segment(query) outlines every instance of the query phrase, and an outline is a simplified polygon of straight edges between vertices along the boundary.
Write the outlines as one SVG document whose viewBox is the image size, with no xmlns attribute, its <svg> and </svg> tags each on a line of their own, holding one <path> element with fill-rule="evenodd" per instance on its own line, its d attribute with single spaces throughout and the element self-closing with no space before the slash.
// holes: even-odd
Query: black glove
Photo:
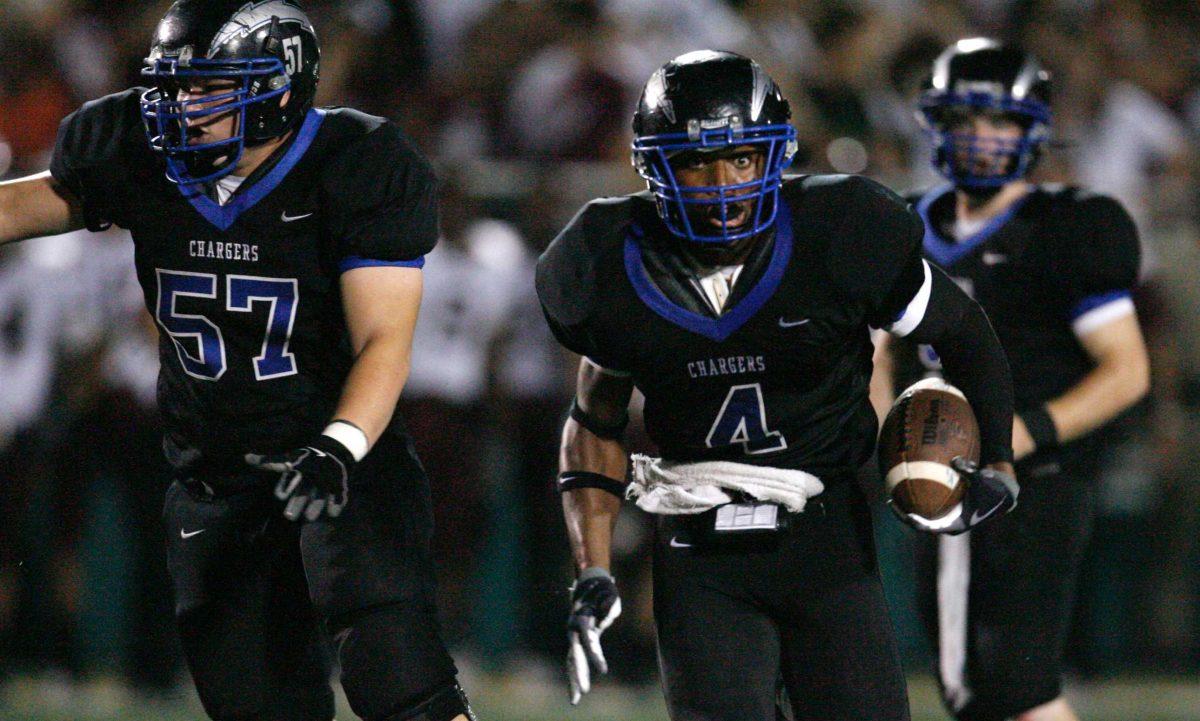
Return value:
<svg viewBox="0 0 1200 721">
<path fill-rule="evenodd" d="M 591 682 L 590 666 L 594 666 L 599 673 L 607 673 L 607 664 L 600 645 L 600 636 L 621 613 L 621 603 L 613 577 L 605 569 L 593 567 L 584 570 L 572 588 L 572 608 L 567 622 L 569 645 L 567 663 L 572 705 L 578 704 L 583 694 L 590 692 Z"/>
<path fill-rule="evenodd" d="M 281 474 L 275 489 L 275 496 L 285 502 L 284 515 L 288 520 L 296 520 L 302 516 L 308 521 L 316 520 L 323 512 L 330 517 L 336 517 L 341 513 L 348 499 L 348 480 L 355 462 L 353 455 L 342 443 L 326 435 L 321 435 L 309 446 L 282 454 L 272 455 L 246 454 L 246 462 L 260 469 Z"/>
<path fill-rule="evenodd" d="M 942 518 L 931 520 L 915 514 L 902 512 L 893 502 L 888 504 L 903 522 L 925 532 L 955 535 L 963 533 L 993 517 L 999 517 L 1016 508 L 1019 491 L 1017 480 L 1008 474 L 989 468 L 980 469 L 975 463 L 961 457 L 955 457 L 951 463 L 952 467 L 961 474 L 968 484 L 963 500 L 958 507 Z"/>
</svg>

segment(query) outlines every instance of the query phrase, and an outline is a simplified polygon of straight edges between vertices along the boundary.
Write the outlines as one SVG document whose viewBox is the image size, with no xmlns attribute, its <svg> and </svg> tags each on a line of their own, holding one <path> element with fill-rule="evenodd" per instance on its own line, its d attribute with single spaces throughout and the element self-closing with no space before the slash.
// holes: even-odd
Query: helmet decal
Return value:
<svg viewBox="0 0 1200 721">
<path fill-rule="evenodd" d="M 271 24 L 276 17 L 280 23 L 297 22 L 309 32 L 313 32 L 312 25 L 303 11 L 292 0 L 261 0 L 257 2 L 250 2 L 240 8 L 237 12 L 215 35 L 207 53 L 207 57 L 213 58 L 227 42 L 235 37 L 247 37 L 263 27 Z"/>
<path fill-rule="evenodd" d="M 752 66 L 752 94 L 750 118 L 751 122 L 757 122 L 760 116 L 770 88 L 773 83 L 760 66 L 755 62 Z"/>
<path fill-rule="evenodd" d="M 676 122 L 676 117 L 670 100 L 666 95 L 666 88 L 665 69 L 661 68 L 654 72 L 645 87 L 646 103 L 661 107 L 671 123 Z"/>
</svg>

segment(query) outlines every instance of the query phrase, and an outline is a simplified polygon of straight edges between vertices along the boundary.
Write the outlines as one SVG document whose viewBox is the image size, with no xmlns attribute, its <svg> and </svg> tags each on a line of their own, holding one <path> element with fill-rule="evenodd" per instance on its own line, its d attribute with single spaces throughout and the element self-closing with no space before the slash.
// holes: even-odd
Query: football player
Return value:
<svg viewBox="0 0 1200 721">
<path fill-rule="evenodd" d="M 1005 518 L 962 537 L 921 540 L 919 554 L 925 622 L 939 650 L 938 669 L 946 706 L 962 721 L 1072 721 L 1077 718 L 1061 695 L 1060 671 L 1079 566 L 1091 526 L 1102 428 L 1144 395 L 1149 385 L 1147 356 L 1130 293 L 1137 280 L 1139 249 L 1134 223 L 1116 200 L 1075 188 L 1035 184 L 1027 179 L 1044 149 L 1050 133 L 1050 76 L 1031 55 L 991 40 L 978 38 L 957 41 L 937 58 L 919 102 L 919 116 L 932 138 L 934 167 L 950 182 L 912 199 L 925 225 L 925 258 L 944 269 L 985 308 L 1008 355 L 1014 383 L 1016 413 L 1012 432 L 1021 506 Z M 912 374 L 941 371 L 936 353 L 923 349 L 897 356 L 897 367 L 910 366 Z M 953 381 L 958 371 L 947 366 L 944 374 Z"/>
<path fill-rule="evenodd" d="M 320 623 L 336 638 L 343 686 L 353 710 L 367 721 L 468 719 L 471 714 L 437 627 L 429 545 L 432 524 L 428 484 L 395 408 L 406 374 L 421 290 L 422 257 L 436 241 L 435 188 L 430 167 L 396 125 L 353 110 L 314 108 L 320 52 L 311 22 L 294 0 L 177 0 L 158 24 L 143 74 L 149 85 L 90 101 L 62 122 L 49 172 L 0 185 L 0 242 L 115 224 L 130 230 L 146 305 L 160 328 L 159 404 L 167 428 L 163 446 L 176 476 L 168 491 L 164 515 L 180 636 L 201 701 L 212 719 L 329 720 L 335 711 Z"/>
<path fill-rule="evenodd" d="M 980 419 L 983 469 L 958 464 L 971 489 L 958 511 L 935 523 L 915 516 L 905 519 L 929 531 L 958 532 L 1012 507 L 1017 492 L 1011 478 L 1011 389 L 1006 360 L 984 314 L 952 281 L 921 258 L 922 221 L 898 197 L 874 182 L 855 176 L 783 176 L 796 145 L 788 104 L 766 72 L 751 59 L 727 52 L 696 51 L 667 62 L 647 81 L 634 116 L 633 162 L 650 188 L 634 195 L 595 200 L 584 207 L 538 261 L 537 290 L 549 325 L 563 345 L 582 355 L 576 396 L 563 432 L 559 484 L 578 576 L 571 595 L 569 667 L 572 702 L 590 689 L 592 670 L 607 670 L 599 636 L 620 613 L 620 598 L 610 568 L 613 524 L 626 492 L 656 516 L 654 600 L 661 668 L 669 713 L 674 720 L 775 721 L 777 681 L 782 675 L 796 719 L 908 719 L 906 693 L 875 564 L 870 517 L 854 474 L 873 449 L 878 426 L 868 398 L 873 326 L 933 344 L 959 378 Z M 663 457 L 634 457 L 632 477 L 621 439 L 633 387 L 645 394 L 645 424 Z"/>
</svg>

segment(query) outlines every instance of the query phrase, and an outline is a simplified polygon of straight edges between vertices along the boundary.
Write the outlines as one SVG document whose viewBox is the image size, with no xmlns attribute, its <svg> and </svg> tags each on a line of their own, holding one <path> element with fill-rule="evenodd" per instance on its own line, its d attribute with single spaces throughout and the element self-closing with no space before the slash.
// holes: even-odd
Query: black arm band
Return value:
<svg viewBox="0 0 1200 721">
<path fill-rule="evenodd" d="M 932 287 L 926 311 L 921 321 L 908 337 L 914 342 L 931 344 L 942 362 L 946 379 L 961 389 L 971 404 L 976 416 L 981 438 L 981 465 L 1012 460 L 1013 388 L 1006 354 L 981 307 L 939 269 L 931 266 Z"/>
<path fill-rule="evenodd" d="M 1049 413 L 1043 405 L 1021 411 L 1019 415 L 1038 450 L 1053 448 L 1059 446 L 1059 439 L 1057 429 Z"/>
<path fill-rule="evenodd" d="M 621 419 L 617 423 L 606 424 L 588 414 L 579 406 L 577 397 L 572 402 L 569 413 L 570 417 L 593 434 L 600 438 L 610 440 L 618 440 L 622 438 L 629 421 L 628 412 L 624 412 Z"/>
<path fill-rule="evenodd" d="M 625 482 L 608 477 L 601 474 L 584 471 L 566 471 L 559 474 L 557 485 L 559 493 L 582 488 L 594 488 L 602 490 L 624 499 L 627 486 Z"/>
</svg>

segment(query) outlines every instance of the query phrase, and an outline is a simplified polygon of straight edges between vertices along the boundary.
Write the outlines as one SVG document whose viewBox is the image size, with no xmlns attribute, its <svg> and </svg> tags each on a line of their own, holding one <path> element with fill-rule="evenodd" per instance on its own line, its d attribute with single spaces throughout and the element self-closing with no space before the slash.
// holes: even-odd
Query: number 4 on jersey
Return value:
<svg viewBox="0 0 1200 721">
<path fill-rule="evenodd" d="M 734 386 L 729 390 L 721 409 L 706 438 L 706 445 L 711 448 L 741 443 L 747 454 L 759 454 L 779 451 L 787 448 L 787 442 L 780 432 L 768 430 L 763 392 L 759 383 Z"/>
</svg>

